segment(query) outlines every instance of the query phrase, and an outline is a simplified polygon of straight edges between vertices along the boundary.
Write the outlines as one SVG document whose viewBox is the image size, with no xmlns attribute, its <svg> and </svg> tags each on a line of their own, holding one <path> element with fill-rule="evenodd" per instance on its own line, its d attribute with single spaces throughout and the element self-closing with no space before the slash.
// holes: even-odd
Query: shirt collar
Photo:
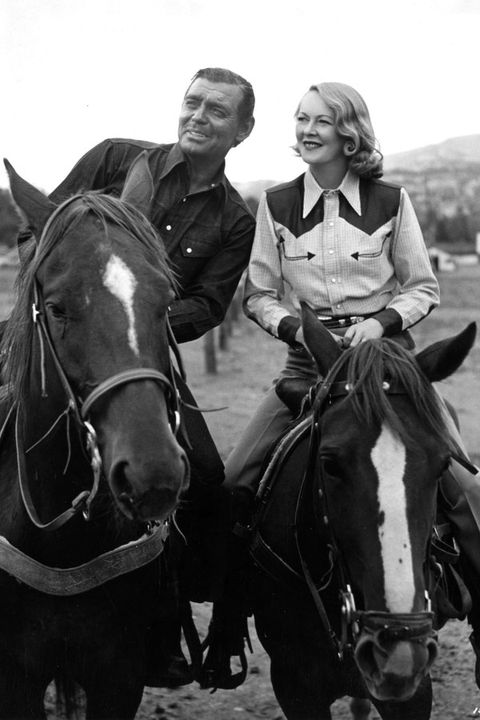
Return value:
<svg viewBox="0 0 480 720">
<path fill-rule="evenodd" d="M 184 164 L 187 169 L 188 165 L 187 157 L 178 143 L 175 143 L 172 147 L 168 154 L 161 177 L 162 179 L 166 176 L 176 167 L 182 164 Z M 212 189 L 221 185 L 226 193 L 228 191 L 225 173 L 225 163 L 223 163 L 219 169 L 217 175 L 213 180 L 211 185 Z"/>
<path fill-rule="evenodd" d="M 349 171 L 348 170 L 338 189 L 358 215 L 361 215 L 361 209 L 359 185 L 359 176 Z M 313 176 L 309 167 L 304 176 L 304 189 L 303 218 L 306 218 L 325 191 L 317 182 Z"/>
</svg>

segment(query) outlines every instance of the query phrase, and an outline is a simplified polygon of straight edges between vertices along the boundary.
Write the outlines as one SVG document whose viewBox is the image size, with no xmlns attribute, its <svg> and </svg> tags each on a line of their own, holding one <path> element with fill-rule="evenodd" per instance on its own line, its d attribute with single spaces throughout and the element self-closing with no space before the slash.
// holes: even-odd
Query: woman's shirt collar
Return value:
<svg viewBox="0 0 480 720">
<path fill-rule="evenodd" d="M 361 208 L 359 182 L 359 176 L 348 170 L 340 185 L 334 192 L 341 192 L 344 197 L 359 216 L 361 216 Z M 326 190 L 319 185 L 315 179 L 309 167 L 304 176 L 304 190 L 303 213 L 303 218 L 307 217 L 322 195 Z"/>
</svg>

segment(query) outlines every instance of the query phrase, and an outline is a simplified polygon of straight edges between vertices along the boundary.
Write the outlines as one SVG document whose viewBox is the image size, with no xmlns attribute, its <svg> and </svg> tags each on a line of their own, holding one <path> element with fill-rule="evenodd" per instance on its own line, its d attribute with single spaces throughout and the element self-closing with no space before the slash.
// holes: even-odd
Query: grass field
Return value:
<svg viewBox="0 0 480 720">
<path fill-rule="evenodd" d="M 224 411 L 206 413 L 205 417 L 223 457 L 229 452 L 263 394 L 283 365 L 286 351 L 284 344 L 270 337 L 253 323 L 242 317 L 234 327 L 228 351 L 217 351 L 217 375 L 209 375 L 205 372 L 204 339 L 182 345 L 181 349 L 187 371 L 189 383 L 200 407 L 210 408 L 227 407 Z M 456 375 L 441 383 L 441 391 L 457 410 L 467 448 L 474 457 L 478 458 L 480 449 L 480 265 L 459 267 L 456 271 L 439 275 L 441 290 L 441 306 L 412 330 L 418 350 L 431 343 L 458 332 L 470 322 L 477 321 L 479 333 L 474 349 Z M 0 319 L 7 318 L 13 303 L 14 268 L 0 268 Z"/>
</svg>

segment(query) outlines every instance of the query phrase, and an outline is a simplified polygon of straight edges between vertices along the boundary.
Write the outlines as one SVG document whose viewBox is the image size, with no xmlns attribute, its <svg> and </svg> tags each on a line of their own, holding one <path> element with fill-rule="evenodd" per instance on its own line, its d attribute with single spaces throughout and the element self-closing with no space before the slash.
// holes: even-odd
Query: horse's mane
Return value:
<svg viewBox="0 0 480 720">
<path fill-rule="evenodd" d="M 449 436 L 443 410 L 437 394 L 430 382 L 422 372 L 413 354 L 391 340 L 383 338 L 362 343 L 342 353 L 339 365 L 347 367 L 347 382 L 352 389 L 349 396 L 359 420 L 368 424 L 374 422 L 379 424 L 386 422 L 394 433 L 405 439 L 414 429 L 406 426 L 394 410 L 384 389 L 384 383 L 389 382 L 402 387 L 403 392 L 415 407 L 423 426 L 436 437 L 445 441 Z"/>
<path fill-rule="evenodd" d="M 131 205 L 113 196 L 92 192 L 71 197 L 60 205 L 51 215 L 37 244 L 31 241 L 27 250 L 22 253 L 20 268 L 15 287 L 16 301 L 6 327 L 0 348 L 6 360 L 2 369 L 2 379 L 8 386 L 14 400 L 18 400 L 22 395 L 27 379 L 27 374 L 30 363 L 34 326 L 31 320 L 35 281 L 38 269 L 67 232 L 79 224 L 88 216 L 92 216 L 102 224 L 106 237 L 112 227 L 119 227 L 138 240 L 146 257 L 156 264 L 164 274 L 172 288 L 177 289 L 177 283 L 162 241 L 154 228 L 144 215 Z"/>
</svg>

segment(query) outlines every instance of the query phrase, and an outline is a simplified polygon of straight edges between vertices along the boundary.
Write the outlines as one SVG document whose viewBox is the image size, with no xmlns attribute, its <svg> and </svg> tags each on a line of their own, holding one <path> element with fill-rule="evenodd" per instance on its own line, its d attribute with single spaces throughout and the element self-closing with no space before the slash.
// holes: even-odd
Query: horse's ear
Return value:
<svg viewBox="0 0 480 720">
<path fill-rule="evenodd" d="M 153 180 L 148 162 L 148 154 L 144 150 L 133 162 L 128 171 L 120 199 L 134 206 L 148 218 L 154 191 Z"/>
<path fill-rule="evenodd" d="M 323 325 L 314 312 L 308 305 L 302 302 L 301 304 L 302 314 L 302 324 L 305 342 L 308 348 L 315 360 L 321 375 L 325 376 L 332 365 L 341 354 L 341 349 L 328 330 Z"/>
<path fill-rule="evenodd" d="M 476 335 L 476 323 L 472 322 L 460 333 L 456 336 L 439 341 L 431 345 L 416 355 L 416 359 L 421 369 L 431 382 L 440 381 L 448 377 L 456 371 L 461 365 L 467 356 L 474 344 Z"/>
<path fill-rule="evenodd" d="M 57 206 L 49 200 L 47 196 L 22 178 L 15 170 L 8 160 L 4 158 L 4 164 L 8 174 L 12 196 L 19 210 L 26 220 L 37 240 L 40 238 L 43 229 L 48 218 Z"/>
</svg>

